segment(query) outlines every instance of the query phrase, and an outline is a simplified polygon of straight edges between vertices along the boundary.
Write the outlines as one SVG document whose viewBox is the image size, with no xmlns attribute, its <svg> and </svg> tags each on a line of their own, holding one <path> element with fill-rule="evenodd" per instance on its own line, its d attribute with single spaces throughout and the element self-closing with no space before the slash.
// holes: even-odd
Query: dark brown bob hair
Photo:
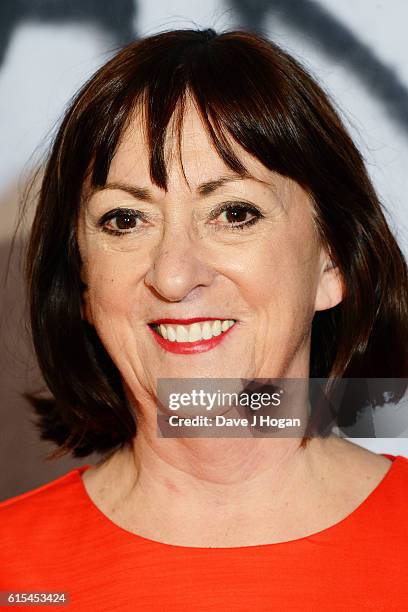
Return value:
<svg viewBox="0 0 408 612">
<path fill-rule="evenodd" d="M 58 447 L 52 458 L 71 451 L 76 456 L 111 452 L 131 442 L 137 431 L 136 417 L 126 401 L 120 376 L 93 328 L 81 316 L 82 292 L 81 263 L 76 234 L 77 220 L 85 179 L 95 188 L 104 186 L 114 153 L 137 104 L 143 106 L 150 156 L 150 172 L 153 183 L 166 190 L 167 173 L 163 151 L 167 126 L 175 111 L 182 118 L 187 94 L 193 98 L 219 156 L 235 173 L 245 173 L 245 168 L 228 143 L 231 137 L 266 167 L 297 182 L 311 195 L 320 237 L 343 278 L 345 293 L 343 301 L 334 308 L 316 313 L 312 325 L 310 378 L 365 377 L 408 377 L 408 266 L 389 228 L 361 157 L 324 91 L 297 61 L 266 38 L 245 31 L 177 30 L 154 35 L 129 44 L 97 71 L 73 99 L 58 130 L 47 162 L 27 252 L 27 273 L 33 342 L 41 369 L 53 399 L 33 399 L 42 438 L 54 441 Z"/>
</svg>

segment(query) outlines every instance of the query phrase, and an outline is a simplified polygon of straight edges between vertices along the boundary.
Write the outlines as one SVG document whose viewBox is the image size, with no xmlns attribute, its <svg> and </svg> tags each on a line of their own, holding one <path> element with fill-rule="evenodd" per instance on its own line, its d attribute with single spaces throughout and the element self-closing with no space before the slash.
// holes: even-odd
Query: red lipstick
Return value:
<svg viewBox="0 0 408 612">
<path fill-rule="evenodd" d="M 205 317 L 207 318 L 179 319 L 160 319 L 153 322 L 148 325 L 149 329 L 157 343 L 165 350 L 177 354 L 192 354 L 204 352 L 212 349 L 219 345 L 227 334 L 235 327 L 235 322 L 229 329 L 222 333 L 209 339 L 202 339 L 195 342 L 182 342 L 170 341 L 162 337 L 151 325 L 168 324 L 181 324 L 188 325 L 197 322 L 213 320 L 218 320 L 215 318 Z"/>
</svg>

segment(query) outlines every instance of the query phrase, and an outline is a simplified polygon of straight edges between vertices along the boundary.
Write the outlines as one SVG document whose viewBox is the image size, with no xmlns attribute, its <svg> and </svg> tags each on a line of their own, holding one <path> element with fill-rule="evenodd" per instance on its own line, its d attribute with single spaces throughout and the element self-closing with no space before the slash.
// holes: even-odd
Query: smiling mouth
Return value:
<svg viewBox="0 0 408 612">
<path fill-rule="evenodd" d="M 211 349 L 218 345 L 233 327 L 237 321 L 233 319 L 203 319 L 197 319 L 182 320 L 170 319 L 164 319 L 147 324 L 152 331 L 155 338 L 161 347 L 171 352 L 182 353 L 187 353 L 200 352 Z"/>
<path fill-rule="evenodd" d="M 158 324 L 154 323 L 148 325 L 163 338 L 171 342 L 187 342 L 192 343 L 213 338 L 218 336 L 226 332 L 233 326 L 236 321 L 232 319 L 221 319 L 211 320 L 209 319 L 187 325 L 162 323 Z"/>
</svg>

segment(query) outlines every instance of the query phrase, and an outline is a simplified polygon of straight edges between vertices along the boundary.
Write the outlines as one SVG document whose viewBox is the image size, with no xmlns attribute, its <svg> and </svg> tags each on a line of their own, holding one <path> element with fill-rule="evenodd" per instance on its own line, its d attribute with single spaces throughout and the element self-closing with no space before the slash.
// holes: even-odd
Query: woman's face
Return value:
<svg viewBox="0 0 408 612">
<path fill-rule="evenodd" d="M 90 195 L 83 205 L 78 228 L 79 246 L 83 264 L 83 279 L 88 287 L 84 295 L 84 311 L 119 370 L 126 384 L 136 396 L 141 390 L 155 394 L 157 378 L 243 378 L 308 377 L 311 323 L 315 311 L 332 307 L 341 300 L 341 285 L 335 268 L 328 269 L 329 259 L 319 243 L 312 217 L 312 204 L 307 194 L 294 182 L 270 171 L 235 143 L 234 148 L 250 174 L 243 179 L 233 173 L 217 155 L 194 108 L 190 103 L 184 117 L 181 152 L 184 175 L 177 152 L 176 140 L 169 129 L 165 148 L 168 172 L 168 191 L 160 190 L 150 179 L 147 149 L 140 119 L 136 116 L 125 134 L 111 165 L 106 186 Z M 164 319 L 171 321 L 155 331 L 151 324 Z M 180 325 L 180 320 L 199 319 L 195 324 Z"/>
</svg>

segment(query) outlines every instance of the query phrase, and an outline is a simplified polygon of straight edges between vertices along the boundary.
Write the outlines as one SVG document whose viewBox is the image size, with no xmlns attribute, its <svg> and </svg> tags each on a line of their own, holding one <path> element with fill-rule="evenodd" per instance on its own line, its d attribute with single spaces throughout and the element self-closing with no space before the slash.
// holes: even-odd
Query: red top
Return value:
<svg viewBox="0 0 408 612">
<path fill-rule="evenodd" d="M 94 612 L 110 611 L 211 612 L 288 611 L 365 610 L 408 611 L 408 457 L 387 455 L 393 462 L 383 479 L 370 494 L 349 516 L 332 526 L 313 535 L 282 543 L 225 548 L 193 547 L 165 544 L 131 533 L 116 525 L 97 508 L 87 494 L 80 475 L 88 466 L 75 469 L 50 483 L 0 504 L 0 591 L 29 592 L 64 592 L 70 595 L 69 605 L 65 607 L 50 605 L 47 609 Z"/>
</svg>

